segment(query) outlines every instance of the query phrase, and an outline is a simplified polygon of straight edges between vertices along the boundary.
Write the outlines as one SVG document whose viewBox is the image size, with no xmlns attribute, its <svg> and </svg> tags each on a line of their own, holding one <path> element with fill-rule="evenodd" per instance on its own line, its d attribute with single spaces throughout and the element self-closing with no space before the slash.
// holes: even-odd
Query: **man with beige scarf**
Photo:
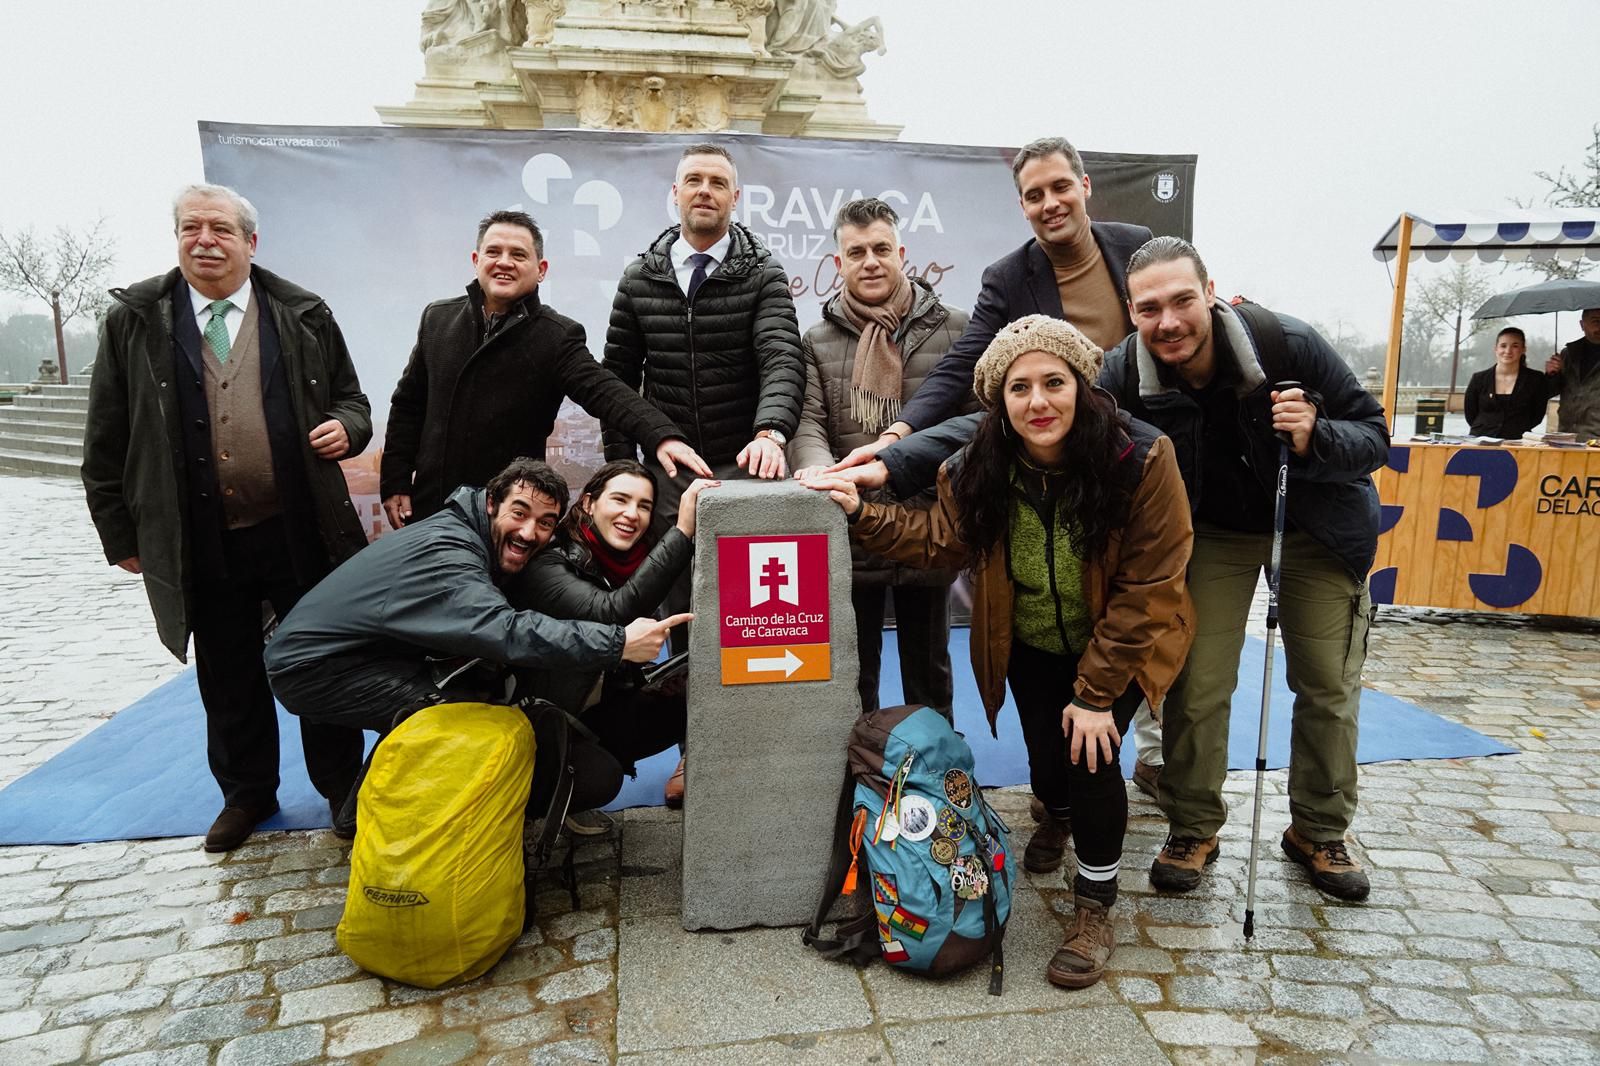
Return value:
<svg viewBox="0 0 1600 1066">
<path fill-rule="evenodd" d="M 906 276 L 896 212 L 882 200 L 867 197 L 843 205 L 835 222 L 836 265 L 845 288 L 822 306 L 822 320 L 802 337 L 807 386 L 800 421 L 789 450 L 790 464 L 801 478 L 828 466 L 854 448 L 871 441 L 899 418 L 901 409 L 966 328 L 968 313 L 943 304 L 927 282 Z M 949 637 L 948 591 L 954 572 L 911 569 L 870 556 L 853 547 L 854 607 L 858 637 L 861 699 L 865 712 L 878 708 L 882 634 L 888 593 L 893 595 L 904 702 L 931 706 L 949 718 L 953 697 Z"/>
</svg>

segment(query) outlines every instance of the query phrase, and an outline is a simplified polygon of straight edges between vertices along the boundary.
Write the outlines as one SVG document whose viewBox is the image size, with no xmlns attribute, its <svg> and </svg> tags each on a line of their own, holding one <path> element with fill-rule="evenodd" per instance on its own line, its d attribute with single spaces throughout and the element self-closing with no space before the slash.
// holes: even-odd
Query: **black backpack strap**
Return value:
<svg viewBox="0 0 1600 1066">
<path fill-rule="evenodd" d="M 1280 321 L 1275 314 L 1265 307 L 1248 300 L 1242 300 L 1231 307 L 1244 321 L 1256 348 L 1256 353 L 1269 384 L 1294 378 L 1288 371 L 1288 350 L 1286 338 Z"/>
<path fill-rule="evenodd" d="M 557 777 L 549 805 L 544 814 L 539 834 L 525 858 L 525 881 L 526 907 L 524 930 L 532 925 L 535 918 L 538 872 L 548 861 L 565 830 L 565 821 L 570 809 L 574 785 L 574 772 L 570 756 L 571 734 L 574 727 L 582 728 L 561 709 L 543 700 L 526 699 L 519 706 L 540 738 L 556 747 L 554 763 Z M 575 911 L 580 905 L 573 858 L 575 842 L 570 841 L 562 868 L 562 876 Z"/>
<path fill-rule="evenodd" d="M 992 945 L 991 962 L 991 975 L 987 992 L 992 996 L 1001 996 L 1003 991 L 1003 946 L 1005 926 L 998 922 L 994 882 L 999 876 L 999 872 L 991 872 L 989 887 L 984 896 L 984 918 L 986 933 Z"/>
<path fill-rule="evenodd" d="M 824 938 L 820 932 L 835 901 L 841 896 L 852 861 L 851 842 L 854 821 L 853 796 L 853 779 L 846 775 L 839 800 L 833 849 L 819 902 L 812 921 L 802 932 L 802 942 L 827 958 L 847 957 L 858 965 L 865 965 L 879 954 L 876 935 L 876 915 L 871 907 L 863 916 L 838 924 L 833 938 Z"/>
</svg>

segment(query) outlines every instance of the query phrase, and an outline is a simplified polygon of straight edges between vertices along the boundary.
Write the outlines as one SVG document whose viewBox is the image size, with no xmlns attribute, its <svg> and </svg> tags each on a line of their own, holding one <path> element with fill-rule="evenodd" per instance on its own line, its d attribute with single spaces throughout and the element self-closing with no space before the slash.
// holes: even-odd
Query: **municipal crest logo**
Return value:
<svg viewBox="0 0 1600 1066">
<path fill-rule="evenodd" d="M 1180 191 L 1178 179 L 1175 173 L 1168 171 L 1162 171 L 1153 178 L 1151 185 L 1151 193 L 1154 199 L 1162 204 L 1171 203 L 1178 196 Z"/>
</svg>

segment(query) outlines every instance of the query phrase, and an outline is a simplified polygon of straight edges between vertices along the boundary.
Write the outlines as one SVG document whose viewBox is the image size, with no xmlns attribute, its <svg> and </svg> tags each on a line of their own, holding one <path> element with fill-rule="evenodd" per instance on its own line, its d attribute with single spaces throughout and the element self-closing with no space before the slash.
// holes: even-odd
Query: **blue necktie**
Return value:
<svg viewBox="0 0 1600 1066">
<path fill-rule="evenodd" d="M 698 289 L 707 277 L 707 268 L 713 261 L 711 255 L 704 253 L 693 253 L 688 258 L 688 262 L 693 265 L 693 270 L 687 286 L 687 299 L 691 304 Z"/>
</svg>

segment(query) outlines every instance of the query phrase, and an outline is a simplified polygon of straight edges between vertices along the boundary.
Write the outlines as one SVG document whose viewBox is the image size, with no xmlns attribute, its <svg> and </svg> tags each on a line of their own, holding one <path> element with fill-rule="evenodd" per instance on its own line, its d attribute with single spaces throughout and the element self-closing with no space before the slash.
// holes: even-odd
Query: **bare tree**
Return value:
<svg viewBox="0 0 1600 1066">
<path fill-rule="evenodd" d="M 9 233 L 0 230 L 0 289 L 24 296 L 34 296 L 51 305 L 54 321 L 59 370 L 63 385 L 68 379 L 64 326 L 78 316 L 99 314 L 107 305 L 106 280 L 115 257 L 114 242 L 104 234 L 105 221 L 102 217 L 81 233 L 66 226 L 57 227 L 53 242 L 38 238 L 31 227 Z"/>
<path fill-rule="evenodd" d="M 1547 171 L 1536 171 L 1534 175 L 1545 184 L 1544 202 L 1550 207 L 1600 208 L 1600 122 L 1591 129 L 1591 141 L 1586 150 L 1582 163 L 1572 171 L 1563 166 L 1553 174 Z M 1587 273 L 1594 264 L 1587 260 L 1569 262 L 1551 258 L 1537 261 L 1530 261 L 1525 265 L 1548 280 L 1575 279 Z M 1519 206 L 1531 206 L 1519 200 Z"/>
<path fill-rule="evenodd" d="M 1420 286 L 1417 307 L 1421 314 L 1439 323 L 1448 331 L 1453 331 L 1453 347 L 1448 398 L 1453 399 L 1457 384 L 1460 354 L 1463 343 L 1482 331 L 1497 324 L 1499 320 L 1474 320 L 1469 317 L 1493 292 L 1493 286 L 1483 275 L 1465 263 L 1458 263 L 1450 270 Z"/>
</svg>

